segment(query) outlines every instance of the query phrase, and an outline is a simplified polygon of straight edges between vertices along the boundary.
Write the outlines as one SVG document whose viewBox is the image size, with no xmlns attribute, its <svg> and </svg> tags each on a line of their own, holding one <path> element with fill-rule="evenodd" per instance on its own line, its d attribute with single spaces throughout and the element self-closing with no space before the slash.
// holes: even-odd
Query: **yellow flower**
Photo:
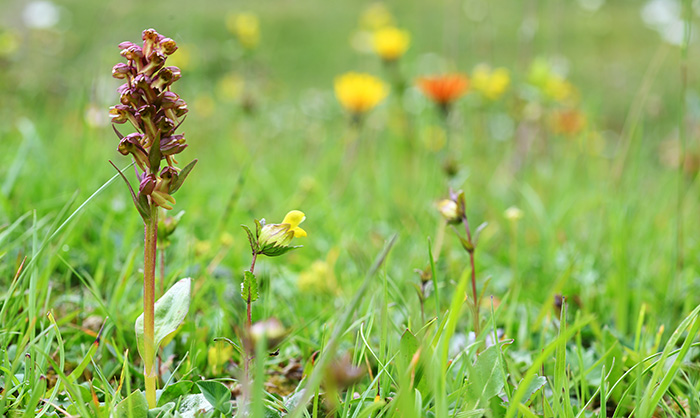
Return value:
<svg viewBox="0 0 700 418">
<path fill-rule="evenodd" d="M 372 75 L 352 72 L 350 72 L 336 78 L 334 83 L 336 96 L 341 105 L 349 111 L 355 114 L 362 114 L 372 109 L 384 99 L 388 93 L 388 88 L 382 81 Z"/>
<path fill-rule="evenodd" d="M 374 34 L 374 50 L 384 61 L 393 61 L 398 59 L 405 53 L 409 46 L 410 42 L 410 36 L 408 32 L 394 27 L 386 27 L 376 31 Z"/>
<path fill-rule="evenodd" d="M 307 232 L 298 226 L 301 223 L 305 220 L 305 214 L 298 210 L 293 210 L 288 212 L 282 222 L 282 225 L 289 225 L 289 230 L 293 233 L 294 237 L 307 237 Z"/>
<path fill-rule="evenodd" d="M 394 19 L 391 13 L 384 3 L 378 2 L 366 8 L 360 19 L 360 24 L 363 28 L 371 30 L 376 30 L 393 24 Z"/>
<path fill-rule="evenodd" d="M 304 293 L 323 294 L 332 294 L 337 293 L 338 289 L 337 280 L 334 271 L 334 266 L 339 254 L 338 250 L 335 248 L 330 250 L 325 260 L 317 260 L 313 262 L 309 269 L 300 274 L 297 283 L 300 291 Z"/>
<path fill-rule="evenodd" d="M 246 227 L 253 251 L 257 253 L 272 257 L 281 255 L 297 247 L 290 247 L 289 245 L 292 239 L 296 237 L 307 237 L 307 232 L 298 226 L 305 220 L 305 216 L 303 212 L 296 210 L 292 210 L 286 215 L 282 223 L 278 224 L 267 224 L 263 221 L 259 222 L 256 221 L 256 235 L 254 239 L 251 232 Z"/>
<path fill-rule="evenodd" d="M 487 64 L 480 64 L 473 70 L 472 79 L 472 85 L 474 89 L 482 94 L 486 98 L 490 100 L 496 100 L 506 91 L 510 84 L 510 76 L 508 70 L 504 68 L 497 68 L 492 70 Z"/>
<path fill-rule="evenodd" d="M 223 341 L 217 341 L 214 346 L 209 347 L 207 354 L 207 360 L 208 364 L 212 370 L 215 375 L 219 374 L 219 368 L 228 362 L 232 357 L 233 353 L 233 349 L 232 345 Z"/>
<path fill-rule="evenodd" d="M 239 14 L 229 14 L 226 19 L 226 25 L 229 31 L 236 36 L 241 45 L 246 49 L 251 50 L 256 48 L 259 43 L 260 37 L 259 19 L 254 13 L 241 13 Z"/>
<path fill-rule="evenodd" d="M 568 81 L 560 77 L 555 75 L 548 80 L 543 89 L 544 93 L 550 98 L 560 103 L 570 101 L 575 101 L 576 95 L 577 93 L 575 87 Z"/>
</svg>

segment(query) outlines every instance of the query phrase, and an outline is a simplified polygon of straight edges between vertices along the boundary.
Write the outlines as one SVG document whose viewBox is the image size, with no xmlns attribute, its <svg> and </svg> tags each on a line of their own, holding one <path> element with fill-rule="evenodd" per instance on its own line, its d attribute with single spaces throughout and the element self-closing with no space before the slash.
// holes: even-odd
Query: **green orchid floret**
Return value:
<svg viewBox="0 0 700 418">
<path fill-rule="evenodd" d="M 270 257 L 279 256 L 301 246 L 290 246 L 292 239 L 299 237 L 307 237 L 306 231 L 299 226 L 305 219 L 304 213 L 298 210 L 291 210 L 285 217 L 281 223 L 277 224 L 266 224 L 264 219 L 255 222 L 257 228 L 254 235 L 247 226 L 243 226 L 247 233 L 253 255 L 265 255 Z"/>
</svg>

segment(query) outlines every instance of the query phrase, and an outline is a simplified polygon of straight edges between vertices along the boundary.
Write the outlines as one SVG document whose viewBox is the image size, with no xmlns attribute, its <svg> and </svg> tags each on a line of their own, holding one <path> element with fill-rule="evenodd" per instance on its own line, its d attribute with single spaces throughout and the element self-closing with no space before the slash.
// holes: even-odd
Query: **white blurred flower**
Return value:
<svg viewBox="0 0 700 418">
<path fill-rule="evenodd" d="M 646 25 L 658 32 L 661 37 L 667 42 L 673 45 L 681 45 L 684 38 L 684 23 L 682 16 L 681 3 L 677 0 L 649 0 L 644 6 L 641 11 L 642 18 Z"/>
<path fill-rule="evenodd" d="M 58 23 L 60 16 L 59 8 L 53 2 L 41 0 L 30 2 L 25 8 L 22 14 L 23 20 L 27 27 L 35 29 L 47 29 L 53 27 Z"/>
</svg>

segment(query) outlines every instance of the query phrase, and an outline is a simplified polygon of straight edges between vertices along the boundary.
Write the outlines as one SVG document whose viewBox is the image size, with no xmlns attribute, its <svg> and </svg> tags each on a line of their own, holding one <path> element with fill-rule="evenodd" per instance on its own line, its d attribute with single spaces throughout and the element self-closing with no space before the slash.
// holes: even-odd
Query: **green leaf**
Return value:
<svg viewBox="0 0 700 418">
<path fill-rule="evenodd" d="M 175 401 L 182 396 L 190 394 L 193 386 L 195 382 L 184 380 L 167 386 L 162 392 L 158 400 L 157 405 L 162 406 L 170 402 Z"/>
<path fill-rule="evenodd" d="M 540 389 L 547 383 L 547 377 L 535 375 L 534 379 L 530 381 L 528 386 L 524 392 L 521 402 L 524 403 L 528 402 L 532 395 L 536 393 Z M 522 380 L 521 383 L 522 385 Z"/>
<path fill-rule="evenodd" d="M 470 371 L 469 376 L 467 396 L 472 405 L 478 404 L 483 406 L 488 405 L 489 400 L 500 393 L 504 386 L 504 379 L 503 368 L 501 368 L 499 351 L 504 342 L 490 346 L 479 354 L 473 366 Z"/>
<path fill-rule="evenodd" d="M 182 398 L 178 411 L 181 416 L 194 417 L 207 416 L 203 414 L 213 410 L 213 406 L 209 403 L 203 394 L 191 394 Z"/>
<path fill-rule="evenodd" d="M 116 406 L 116 416 L 127 418 L 148 418 L 148 404 L 144 394 L 138 389 L 133 392 Z"/>
<path fill-rule="evenodd" d="M 257 281 L 255 275 L 251 272 L 246 270 L 244 273 L 244 279 L 241 285 L 241 297 L 247 302 L 250 296 L 250 302 L 257 300 L 259 296 L 258 289 Z"/>
<path fill-rule="evenodd" d="M 168 336 L 173 335 L 184 320 L 189 310 L 191 290 L 191 278 L 184 278 L 173 285 L 155 304 L 154 327 L 155 331 L 154 340 L 154 350 L 157 351 L 161 344 Z M 137 346 L 142 359 L 145 351 L 144 344 L 144 319 L 142 313 L 137 319 L 135 323 L 135 329 L 137 340 Z"/>
<path fill-rule="evenodd" d="M 242 228 L 246 231 L 248 238 L 250 244 L 251 250 L 254 254 L 258 252 L 258 247 L 257 240 L 256 236 L 254 236 L 250 229 L 245 225 L 241 225 Z M 257 220 L 256 223 L 257 225 Z"/>
<path fill-rule="evenodd" d="M 148 418 L 163 418 L 172 416 L 171 413 L 174 409 L 176 405 L 175 402 L 168 402 L 168 403 L 148 411 Z"/>
<path fill-rule="evenodd" d="M 177 179 L 174 183 L 170 185 L 169 190 L 169 194 L 173 194 L 178 191 L 193 168 L 198 161 L 196 158 L 183 168 L 179 173 Z"/>
<path fill-rule="evenodd" d="M 303 247 L 304 246 L 278 246 L 274 244 L 269 244 L 262 248 L 259 252 L 269 257 L 273 257 L 280 256 L 292 250 Z"/>
<path fill-rule="evenodd" d="M 231 398 L 231 391 L 222 383 L 215 381 L 200 381 L 196 383 L 206 400 L 219 412 L 226 415 L 230 414 L 232 407 L 230 402 Z"/>
</svg>

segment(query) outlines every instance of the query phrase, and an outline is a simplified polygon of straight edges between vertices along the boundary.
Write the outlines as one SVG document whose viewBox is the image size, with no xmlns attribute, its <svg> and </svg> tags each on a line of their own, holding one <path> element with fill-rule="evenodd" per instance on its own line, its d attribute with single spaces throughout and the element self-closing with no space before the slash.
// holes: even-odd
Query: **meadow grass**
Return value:
<svg viewBox="0 0 700 418">
<path fill-rule="evenodd" d="M 109 71 L 118 58 L 116 45 L 151 27 L 175 39 L 191 56 L 177 87 L 191 108 L 183 127 L 188 139 L 187 157 L 199 159 L 172 212 L 185 212 L 164 257 L 164 289 L 186 276 L 194 279 L 189 314 L 172 341 L 161 349 L 160 399 L 171 399 L 179 410 L 187 410 L 181 394 L 216 394 L 218 381 L 227 387 L 225 404 L 241 399 L 243 348 L 231 348 L 245 332 L 246 303 L 240 296 L 240 283 L 251 262 L 248 239 L 240 226 L 261 218 L 278 222 L 291 208 L 305 211 L 308 237 L 294 240 L 304 246 L 279 258 L 261 258 L 256 266 L 261 298 L 251 306 L 254 321 L 278 317 L 288 332 L 272 357 L 258 344 L 252 371 L 250 416 L 427 417 L 624 417 L 687 417 L 700 415 L 697 334 L 700 329 L 698 289 L 698 137 L 697 53 L 665 43 L 641 22 L 638 1 L 607 2 L 595 13 L 572 2 L 405 1 L 387 3 L 399 25 L 411 32 L 411 46 L 399 67 L 409 86 L 400 99 L 395 89 L 380 106 L 367 114 L 362 127 L 353 126 L 333 95 L 333 77 L 350 70 L 367 71 L 389 82 L 392 75 L 375 56 L 356 53 L 348 44 L 365 3 L 303 1 L 291 2 L 212 2 L 204 9 L 182 1 L 152 4 L 65 1 L 58 27 L 48 30 L 22 29 L 10 16 L 20 17 L 20 5 L 5 6 L 0 28 L 19 32 L 23 48 L 0 61 L 0 278 L 0 411 L 9 416 L 179 416 L 170 411 L 145 413 L 134 391 L 143 388 L 143 365 L 135 348 L 134 321 L 142 312 L 142 222 L 108 159 L 130 174 L 110 125 L 86 122 L 85 111 L 92 107 L 105 114 L 118 98 Z M 547 116 L 528 121 L 525 108 L 532 100 L 527 71 L 536 57 L 565 59 L 588 123 L 573 135 L 551 132 Z M 470 72 L 480 61 L 510 69 L 511 85 L 501 99 L 485 105 L 473 91 L 455 103 L 447 122 L 414 85 L 416 77 L 446 71 Z M 434 206 L 451 188 L 464 190 L 471 230 L 486 221 L 474 256 L 483 332 L 473 337 L 469 257 Z M 244 55 L 223 23 L 227 12 L 255 11 L 261 18 L 262 43 L 251 56 Z M 244 79 L 256 105 L 252 112 L 222 92 L 221 80 L 233 71 Z M 681 166 L 668 166 L 660 156 L 676 147 L 687 157 Z M 459 171 L 448 180 L 442 165 L 449 154 L 457 157 Z M 450 150 L 434 151 L 427 145 L 442 133 L 448 135 Z M 210 416 L 223 416 L 209 397 L 199 404 Z M 507 219 L 509 206 L 521 209 L 522 219 Z M 521 34 L 535 20 L 538 26 L 531 39 Z M 325 262 L 326 270 L 312 270 L 315 261 Z M 244 413 L 236 402 L 227 415 Z M 532 141 L 525 153 L 522 138 Z"/>
</svg>

